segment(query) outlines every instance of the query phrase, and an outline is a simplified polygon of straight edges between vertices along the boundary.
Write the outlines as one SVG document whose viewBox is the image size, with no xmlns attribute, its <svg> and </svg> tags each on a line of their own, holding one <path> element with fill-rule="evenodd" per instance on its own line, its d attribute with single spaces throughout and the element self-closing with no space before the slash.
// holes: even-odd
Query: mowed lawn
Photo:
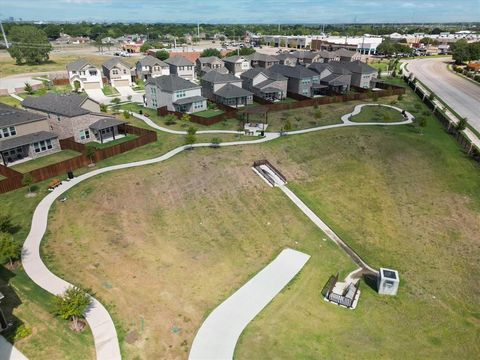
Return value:
<svg viewBox="0 0 480 360">
<path fill-rule="evenodd" d="M 50 165 L 81 155 L 80 153 L 72 150 L 62 150 L 52 154 L 43 156 L 38 158 L 21 163 L 17 165 L 13 165 L 11 168 L 19 172 L 24 173 L 43 167 Z"/>
<path fill-rule="evenodd" d="M 361 109 L 360 113 L 350 118 L 350 121 L 357 122 L 378 122 L 387 123 L 396 122 L 400 122 L 405 120 L 402 114 L 398 111 L 394 109 L 386 107 L 380 106 L 365 106 Z"/>
<path fill-rule="evenodd" d="M 269 262 L 287 245 L 313 256 L 300 274 L 246 329 L 235 352 L 238 359 L 319 358 L 474 358 L 479 352 L 479 294 L 480 172 L 477 164 L 466 157 L 435 120 L 430 119 L 421 134 L 411 126 L 346 128 L 283 138 L 266 144 L 216 150 L 204 149 L 183 153 L 164 163 L 106 174 L 83 183 L 69 192 L 67 202 L 56 206 L 51 215 L 48 234 L 43 249 L 48 265 L 71 281 L 91 288 L 108 306 L 120 329 L 125 358 L 186 358 L 195 333 L 208 313 Z M 380 297 L 363 282 L 359 307 L 353 312 L 323 302 L 320 292 L 329 276 L 338 272 L 344 277 L 355 266 L 276 189 L 271 189 L 250 170 L 252 161 L 266 157 L 288 177 L 290 187 L 366 260 L 374 266 L 392 267 L 400 271 L 401 287 L 398 297 Z M 418 113 L 426 110 L 407 96 L 402 100 Z"/>
</svg>

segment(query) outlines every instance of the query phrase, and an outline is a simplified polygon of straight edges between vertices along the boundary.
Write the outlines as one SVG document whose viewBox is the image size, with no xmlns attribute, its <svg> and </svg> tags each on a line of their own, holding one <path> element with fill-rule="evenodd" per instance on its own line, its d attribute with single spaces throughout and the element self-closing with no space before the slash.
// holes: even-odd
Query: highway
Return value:
<svg viewBox="0 0 480 360">
<path fill-rule="evenodd" d="M 425 58 L 423 59 L 413 60 L 407 61 L 407 67 L 409 71 L 414 73 L 415 76 L 461 116 L 466 118 L 471 126 L 480 132 L 480 86 L 449 71 L 447 67 L 450 58 Z"/>
</svg>

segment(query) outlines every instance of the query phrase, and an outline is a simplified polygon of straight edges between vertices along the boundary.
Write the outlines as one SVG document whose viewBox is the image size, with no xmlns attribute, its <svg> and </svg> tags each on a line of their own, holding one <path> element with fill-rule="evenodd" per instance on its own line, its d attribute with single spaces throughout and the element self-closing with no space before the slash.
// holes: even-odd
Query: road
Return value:
<svg viewBox="0 0 480 360">
<path fill-rule="evenodd" d="M 457 75 L 448 70 L 447 65 L 451 58 L 428 58 L 408 61 L 408 70 L 414 73 L 414 75 L 462 117 L 466 117 L 471 126 L 480 132 L 480 86 Z"/>
</svg>

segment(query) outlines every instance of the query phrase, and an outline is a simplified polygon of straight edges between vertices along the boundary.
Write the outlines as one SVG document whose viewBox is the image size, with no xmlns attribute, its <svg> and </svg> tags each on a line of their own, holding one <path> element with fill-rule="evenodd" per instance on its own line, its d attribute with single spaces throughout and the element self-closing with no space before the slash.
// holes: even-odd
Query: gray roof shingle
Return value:
<svg viewBox="0 0 480 360">
<path fill-rule="evenodd" d="M 193 97 L 189 97 L 178 99 L 174 102 L 174 104 L 181 105 L 188 104 L 205 100 L 207 99 L 202 96 L 191 96 Z"/>
<path fill-rule="evenodd" d="M 57 138 L 58 136 L 54 133 L 43 131 L 38 132 L 25 135 L 12 137 L 4 140 L 0 141 L 0 151 L 4 151 L 18 147 L 28 145 L 40 141 Z"/>
<path fill-rule="evenodd" d="M 138 64 L 139 62 L 141 66 L 155 66 L 168 67 L 168 64 L 167 64 L 159 59 L 150 55 L 147 55 L 147 56 L 138 61 Z"/>
<path fill-rule="evenodd" d="M 347 62 L 339 62 L 343 67 L 347 69 L 353 73 L 368 74 L 372 74 L 377 73 L 376 69 L 359 60 L 355 60 L 357 61 Z"/>
<path fill-rule="evenodd" d="M 0 103 L 0 127 L 13 126 L 45 119 L 45 116 L 38 114 L 19 109 L 5 104 Z"/>
<path fill-rule="evenodd" d="M 96 66 L 92 64 L 84 59 L 79 59 L 75 61 L 70 63 L 66 66 L 68 71 L 79 71 L 86 66 L 91 66 L 95 67 Z"/>
<path fill-rule="evenodd" d="M 208 82 L 212 83 L 216 83 L 237 82 L 242 80 L 238 78 L 231 74 L 227 73 L 228 74 L 221 73 L 215 70 L 213 70 L 208 72 L 203 75 L 202 80 Z"/>
<path fill-rule="evenodd" d="M 257 68 L 253 68 L 241 74 L 241 78 L 253 79 L 254 78 L 259 74 L 261 73 L 265 75 L 268 79 L 279 81 L 285 80 L 289 80 L 287 78 L 278 72 L 272 71 L 271 72 L 271 68 L 269 69 Z"/>
<path fill-rule="evenodd" d="M 216 62 L 224 62 L 221 59 L 215 56 L 210 56 L 208 57 L 199 57 L 198 60 L 201 64 L 210 64 Z"/>
<path fill-rule="evenodd" d="M 193 66 L 194 64 L 194 63 L 182 56 L 173 56 L 173 57 L 166 59 L 165 62 L 166 63 L 170 65 L 177 66 Z"/>
<path fill-rule="evenodd" d="M 125 121 L 121 121 L 115 118 L 111 117 L 108 117 L 100 119 L 89 126 L 89 128 L 93 129 L 94 130 L 100 130 L 124 124 L 127 122 Z"/>
<path fill-rule="evenodd" d="M 314 77 L 319 75 L 317 73 L 301 65 L 291 66 L 275 64 L 269 70 L 276 72 L 288 78 L 292 78 L 301 79 Z"/>
<path fill-rule="evenodd" d="M 109 70 L 111 70 L 111 69 L 119 64 L 121 64 L 126 67 L 130 69 L 132 66 L 128 63 L 123 60 L 123 59 L 116 57 L 114 57 L 103 63 L 102 66 Z"/>
<path fill-rule="evenodd" d="M 28 96 L 22 103 L 22 106 L 28 108 L 69 117 L 73 117 L 90 113 L 91 111 L 81 107 L 88 97 L 74 93 L 62 94 L 48 93 L 39 97 Z"/>
<path fill-rule="evenodd" d="M 218 96 L 225 98 L 236 98 L 241 97 L 250 96 L 253 94 L 252 93 L 240 87 L 236 86 L 232 84 L 227 84 L 214 93 L 217 97 Z"/>
<path fill-rule="evenodd" d="M 173 92 L 181 90 L 191 89 L 196 88 L 200 88 L 200 85 L 198 85 L 182 78 L 174 74 L 166 75 L 154 78 L 147 79 L 146 85 L 151 84 L 155 85 L 163 91 L 168 92 Z"/>
</svg>

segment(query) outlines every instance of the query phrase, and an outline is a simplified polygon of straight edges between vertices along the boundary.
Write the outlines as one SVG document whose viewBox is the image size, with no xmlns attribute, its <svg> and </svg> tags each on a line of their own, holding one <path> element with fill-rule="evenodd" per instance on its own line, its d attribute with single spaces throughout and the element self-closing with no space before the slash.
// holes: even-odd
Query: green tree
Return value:
<svg viewBox="0 0 480 360">
<path fill-rule="evenodd" d="M 197 131 L 197 129 L 195 128 L 196 127 L 190 126 L 187 131 L 188 134 L 191 135 L 195 135 Z"/>
<path fill-rule="evenodd" d="M 170 55 L 168 51 L 164 50 L 160 50 L 156 52 L 155 55 L 158 59 L 163 61 L 164 60 L 168 59 Z"/>
<path fill-rule="evenodd" d="M 107 112 L 107 105 L 102 103 L 100 105 L 100 111 L 103 112 Z"/>
<path fill-rule="evenodd" d="M 146 42 L 140 47 L 140 51 L 143 53 L 145 53 L 149 50 L 155 47 L 150 43 Z"/>
<path fill-rule="evenodd" d="M 227 57 L 229 56 L 233 56 L 237 55 L 244 56 L 250 55 L 256 52 L 255 49 L 251 48 L 242 48 L 237 51 L 238 50 L 234 50 L 228 53 L 227 52 Z"/>
<path fill-rule="evenodd" d="M 115 108 L 118 108 L 119 105 L 121 101 L 122 100 L 118 97 L 116 97 L 112 99 L 111 102 L 112 103 L 113 103 Z"/>
<path fill-rule="evenodd" d="M 21 246 L 19 243 L 15 242 L 11 234 L 4 232 L 0 232 L 0 263 L 2 264 L 9 263 L 12 268 L 13 262 L 14 261 L 19 259 L 21 255 Z"/>
<path fill-rule="evenodd" d="M 29 63 L 32 64 L 39 64 L 45 62 L 49 59 L 49 54 L 53 49 L 44 31 L 41 30 L 34 26 L 29 25 L 25 26 L 15 26 L 10 29 L 9 34 L 10 41 L 12 45 L 8 50 L 9 54 L 15 59 L 17 64 Z"/>
<path fill-rule="evenodd" d="M 387 56 L 391 56 L 392 55 L 396 52 L 395 47 L 392 41 L 388 38 L 385 38 L 379 46 L 378 44 L 377 51 L 378 53 L 383 54 Z"/>
<path fill-rule="evenodd" d="M 196 141 L 196 136 L 191 134 L 187 134 L 185 137 L 185 144 L 188 145 L 193 145 Z"/>
<path fill-rule="evenodd" d="M 14 227 L 12 224 L 12 219 L 10 215 L 7 215 L 5 214 L 0 216 L 0 232 L 7 233 L 13 233 L 14 231 Z"/>
<path fill-rule="evenodd" d="M 24 88 L 24 89 L 28 94 L 32 95 L 34 93 L 34 89 L 33 88 L 29 82 L 26 82 Z"/>
<path fill-rule="evenodd" d="M 463 39 L 462 39 L 453 44 L 452 45 L 452 58 L 457 62 L 455 63 L 460 64 L 466 62 L 470 60 L 470 56 L 469 45 L 467 41 Z"/>
<path fill-rule="evenodd" d="M 34 181 L 34 180 L 31 174 L 29 173 L 25 173 L 22 179 L 22 185 L 28 187 L 28 193 L 31 193 L 31 187 Z"/>
<path fill-rule="evenodd" d="M 202 57 L 206 57 L 215 56 L 220 58 L 221 56 L 221 54 L 219 50 L 214 48 L 208 48 L 204 50 L 203 50 L 200 56 Z"/>
<path fill-rule="evenodd" d="M 95 157 L 96 151 L 96 150 L 95 146 L 86 146 L 86 155 L 90 160 L 90 164 L 93 165 L 93 161 Z"/>
<path fill-rule="evenodd" d="M 65 320 L 72 320 L 74 329 L 79 331 L 78 319 L 83 318 L 85 312 L 91 304 L 92 300 L 85 290 L 77 287 L 72 286 L 65 291 L 62 295 L 56 295 L 54 302 L 54 314 L 60 317 Z"/>
</svg>

